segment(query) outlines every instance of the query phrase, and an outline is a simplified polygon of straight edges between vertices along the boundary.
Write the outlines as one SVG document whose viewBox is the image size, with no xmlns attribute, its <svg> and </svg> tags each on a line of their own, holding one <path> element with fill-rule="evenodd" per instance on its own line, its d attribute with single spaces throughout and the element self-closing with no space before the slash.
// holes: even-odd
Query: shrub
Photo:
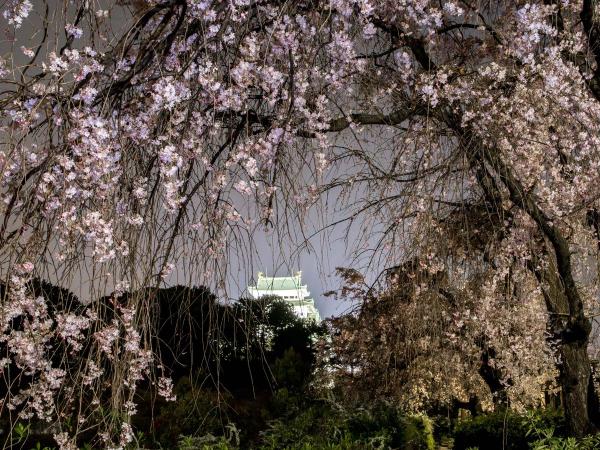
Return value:
<svg viewBox="0 0 600 450">
<path fill-rule="evenodd" d="M 307 450 L 312 449 L 359 449 L 400 448 L 408 450 L 433 450 L 435 446 L 433 435 L 433 425 L 427 417 L 403 415 L 397 408 L 384 404 L 380 404 L 373 408 L 348 411 L 324 402 L 311 406 L 288 418 L 271 422 L 268 430 L 262 433 L 263 449 Z"/>
<path fill-rule="evenodd" d="M 546 421 L 542 420 L 538 414 L 531 413 L 528 415 L 529 423 L 529 434 L 536 439 L 531 445 L 531 450 L 594 450 L 600 448 L 600 434 L 592 435 L 581 438 L 567 437 L 556 436 L 557 429 Z"/>
<path fill-rule="evenodd" d="M 209 389 L 203 389 L 190 382 L 188 378 L 181 378 L 174 389 L 178 399 L 174 402 L 163 403 L 159 409 L 159 413 L 154 421 L 155 435 L 159 443 L 168 446 L 177 441 L 178 437 L 182 435 L 186 436 L 221 435 L 223 431 L 223 425 L 222 410 L 218 409 L 219 402 L 223 402 L 222 394 Z"/>
<path fill-rule="evenodd" d="M 561 435 L 564 431 L 564 425 L 561 415 L 555 410 L 544 410 L 522 415 L 506 410 L 493 413 L 476 416 L 457 423 L 454 430 L 454 450 L 465 450 L 469 448 L 483 448 L 491 450 L 527 450 L 537 438 L 531 432 L 531 421 L 536 420 L 539 426 L 555 430 Z"/>
<path fill-rule="evenodd" d="M 405 426 L 402 441 L 404 449 L 434 450 L 436 447 L 433 432 L 434 429 L 432 420 L 428 417 L 423 415 L 417 416 L 409 416 L 405 418 Z"/>
<path fill-rule="evenodd" d="M 239 446 L 239 431 L 234 424 L 227 424 L 225 431 L 225 436 L 215 436 L 210 433 L 200 437 L 194 436 L 181 436 L 178 442 L 177 450 L 236 450 Z"/>
</svg>

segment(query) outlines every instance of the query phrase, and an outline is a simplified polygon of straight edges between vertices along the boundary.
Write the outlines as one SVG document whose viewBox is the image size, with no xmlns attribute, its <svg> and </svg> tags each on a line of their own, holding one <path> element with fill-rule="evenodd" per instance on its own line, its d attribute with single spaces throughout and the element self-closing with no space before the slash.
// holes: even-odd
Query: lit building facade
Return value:
<svg viewBox="0 0 600 450">
<path fill-rule="evenodd" d="M 320 315 L 318 310 L 315 306 L 314 299 L 310 298 L 310 293 L 306 285 L 302 283 L 300 271 L 293 276 L 287 277 L 267 277 L 262 272 L 258 272 L 256 285 L 252 286 L 248 286 L 248 291 L 252 298 L 258 299 L 264 296 L 275 296 L 280 297 L 283 301 L 291 306 L 294 312 L 298 317 L 315 321 L 320 323 Z"/>
</svg>

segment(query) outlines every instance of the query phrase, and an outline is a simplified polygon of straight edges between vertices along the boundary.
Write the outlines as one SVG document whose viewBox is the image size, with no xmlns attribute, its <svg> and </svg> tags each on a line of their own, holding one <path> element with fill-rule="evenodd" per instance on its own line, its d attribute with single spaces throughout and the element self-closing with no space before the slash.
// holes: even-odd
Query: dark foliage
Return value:
<svg viewBox="0 0 600 450">
<path fill-rule="evenodd" d="M 526 450 L 530 448 L 530 444 L 536 441 L 536 436 L 530 432 L 531 427 L 530 418 L 505 409 L 490 414 L 482 415 L 459 421 L 456 425 L 454 431 L 454 450 L 465 450 L 472 447 L 483 448 L 491 450 Z M 540 410 L 536 418 L 539 425 L 544 428 L 556 430 L 557 435 L 565 434 L 565 427 L 564 420 L 558 412 L 553 410 Z"/>
<path fill-rule="evenodd" d="M 416 450 L 434 450 L 434 443 L 431 422 L 426 417 L 405 415 L 394 406 L 384 403 L 378 403 L 371 407 L 346 410 L 328 402 L 316 401 L 301 410 L 272 422 L 267 430 L 262 433 L 262 449 L 355 449 L 386 448 Z"/>
</svg>

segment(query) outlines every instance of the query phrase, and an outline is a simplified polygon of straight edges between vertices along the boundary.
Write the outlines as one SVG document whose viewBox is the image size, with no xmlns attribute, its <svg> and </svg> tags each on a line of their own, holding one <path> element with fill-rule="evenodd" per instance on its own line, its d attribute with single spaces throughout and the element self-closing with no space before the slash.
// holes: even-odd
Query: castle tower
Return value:
<svg viewBox="0 0 600 450">
<path fill-rule="evenodd" d="M 256 285 L 252 286 L 248 286 L 248 291 L 252 298 L 258 299 L 264 296 L 275 296 L 280 297 L 283 301 L 291 306 L 294 312 L 298 317 L 315 321 L 320 323 L 320 315 L 318 310 L 315 306 L 314 299 L 310 298 L 310 294 L 306 284 L 302 285 L 301 274 L 299 270 L 294 276 L 286 277 L 266 277 L 262 272 L 258 272 Z"/>
</svg>

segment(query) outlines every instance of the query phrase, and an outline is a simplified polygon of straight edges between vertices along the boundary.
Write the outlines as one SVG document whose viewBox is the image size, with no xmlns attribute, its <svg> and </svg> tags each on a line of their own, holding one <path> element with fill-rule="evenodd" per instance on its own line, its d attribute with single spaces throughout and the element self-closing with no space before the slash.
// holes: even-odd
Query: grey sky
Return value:
<svg viewBox="0 0 600 450">
<path fill-rule="evenodd" d="M 302 250 L 290 255 L 292 248 L 282 248 L 273 233 L 263 233 L 256 235 L 257 257 L 253 269 L 253 273 L 249 275 L 246 270 L 239 270 L 240 285 L 237 289 L 238 296 L 243 294 L 243 288 L 248 285 L 251 277 L 256 277 L 256 272 L 261 271 L 270 276 L 281 276 L 290 275 L 302 269 L 302 279 L 307 285 L 323 318 L 341 314 L 351 306 L 349 302 L 337 300 L 333 297 L 326 297 L 322 294 L 328 291 L 338 289 L 340 285 L 340 280 L 335 273 L 335 267 L 346 265 L 349 259 L 346 255 L 346 248 L 339 236 L 332 235 L 316 236 L 310 240 L 314 251 Z M 232 286 L 231 292 L 235 295 L 236 287 Z"/>
</svg>

